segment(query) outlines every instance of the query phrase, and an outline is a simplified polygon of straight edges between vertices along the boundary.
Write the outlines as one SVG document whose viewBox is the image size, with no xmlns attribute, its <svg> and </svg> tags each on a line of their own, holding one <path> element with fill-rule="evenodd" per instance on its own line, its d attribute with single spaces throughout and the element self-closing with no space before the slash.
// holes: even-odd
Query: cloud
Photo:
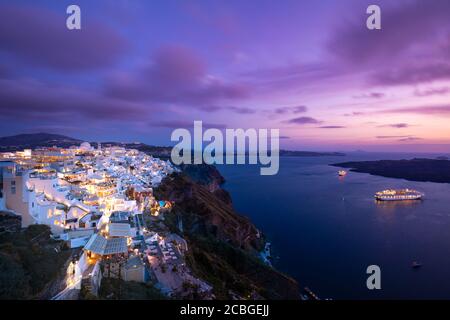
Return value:
<svg viewBox="0 0 450 320">
<path fill-rule="evenodd" d="M 445 95 L 450 93 L 450 87 L 441 87 L 439 88 L 430 88 L 423 90 L 422 91 L 417 89 L 414 91 L 414 95 L 420 97 L 424 97 L 436 95 Z"/>
<path fill-rule="evenodd" d="M 257 112 L 253 109 L 248 108 L 244 107 L 239 107 L 231 106 L 229 107 L 224 107 L 223 109 L 227 110 L 232 111 L 239 114 L 253 114 Z"/>
<path fill-rule="evenodd" d="M 173 129 L 180 128 L 192 129 L 194 126 L 194 121 L 178 120 L 165 120 L 161 121 L 156 121 L 151 123 L 151 127 L 152 126 L 167 128 Z M 226 129 L 228 127 L 224 124 L 212 123 L 202 122 L 202 128 L 207 128 Z"/>
<path fill-rule="evenodd" d="M 353 98 L 358 99 L 380 99 L 386 96 L 384 95 L 386 94 L 379 92 L 370 92 L 372 93 L 365 94 L 354 96 L 353 97 Z"/>
<path fill-rule="evenodd" d="M 39 133 L 43 132 L 48 133 L 59 133 L 59 134 L 63 133 L 67 134 L 69 133 L 74 134 L 78 134 L 84 129 L 79 126 L 73 125 L 49 124 L 47 125 L 43 125 L 31 126 L 23 131 L 25 132 L 23 133 Z"/>
<path fill-rule="evenodd" d="M 394 139 L 397 141 L 405 142 L 412 141 L 422 140 L 422 138 L 417 137 L 409 135 L 402 136 L 402 135 L 388 135 L 384 136 L 378 136 L 375 138 L 380 139 Z"/>
<path fill-rule="evenodd" d="M 0 79 L 4 79 L 11 78 L 13 74 L 11 68 L 5 65 L 0 65 Z"/>
<path fill-rule="evenodd" d="M 376 136 L 377 139 L 394 139 L 407 138 L 411 136 L 395 135 L 383 135 L 379 136 Z"/>
<path fill-rule="evenodd" d="M 394 108 L 381 110 L 375 113 L 410 113 L 414 114 L 431 115 L 446 115 L 444 116 L 450 115 L 450 105 L 438 105 L 434 106 L 420 106 L 410 107 Z"/>
<path fill-rule="evenodd" d="M 304 116 L 306 117 L 299 117 L 284 121 L 284 123 L 300 125 L 313 124 L 319 124 L 323 122 L 314 118 Z"/>
<path fill-rule="evenodd" d="M 12 55 L 12 57 L 33 65 L 47 67 L 63 71 L 72 71 L 89 70 L 109 66 L 116 62 L 128 48 L 127 42 L 117 32 L 105 25 L 95 21 L 92 17 L 83 19 L 82 30 L 68 30 L 65 25 L 66 16 L 64 11 L 59 14 L 44 8 L 26 6 L 0 5 L 0 51 Z"/>
<path fill-rule="evenodd" d="M 349 117 L 356 116 L 360 116 L 366 114 L 363 112 L 350 112 L 352 113 L 348 113 L 344 114 L 344 116 Z"/>
<path fill-rule="evenodd" d="M 256 79 L 260 79 L 265 80 L 270 79 L 277 82 L 283 83 L 286 81 L 304 79 L 310 79 L 315 78 L 320 79 L 325 76 L 330 75 L 329 69 L 327 68 L 328 66 L 320 63 L 318 64 L 312 64 L 293 63 L 279 66 L 262 68 L 242 73 L 241 76 Z"/>
<path fill-rule="evenodd" d="M 346 69 L 354 75 L 360 74 L 367 78 L 367 85 L 390 86 L 431 82 L 437 80 L 450 79 L 450 71 L 449 54 L 450 40 L 447 36 L 450 32 L 450 2 L 446 0 L 423 1 L 419 0 L 412 0 L 401 4 L 390 2 L 382 5 L 382 29 L 375 32 L 362 26 L 360 22 L 366 20 L 365 9 L 368 5 L 364 3 L 354 4 L 351 20 L 343 19 L 346 23 L 336 27 L 327 44 L 327 49 L 331 59 L 335 59 L 335 64 Z"/>
<path fill-rule="evenodd" d="M 11 119 L 22 122 L 30 122 L 34 123 L 39 120 L 40 125 L 44 125 L 44 122 L 51 123 L 67 123 L 72 124 L 78 121 L 85 124 L 88 121 L 114 120 L 119 121 L 139 120 L 145 118 L 152 107 L 107 98 L 98 94 L 75 88 L 71 88 L 63 86 L 50 85 L 32 80 L 4 80 L 0 79 L 0 117 L 4 119 Z"/>
<path fill-rule="evenodd" d="M 342 129 L 347 127 L 343 126 L 333 125 L 330 125 L 326 126 L 321 126 L 317 128 L 324 129 Z"/>
<path fill-rule="evenodd" d="M 381 125 L 377 127 L 384 127 L 397 128 L 401 129 L 399 128 L 408 128 L 409 126 L 409 124 L 405 123 L 395 123 L 397 124 L 393 124 Z"/>
<path fill-rule="evenodd" d="M 374 32 L 364 27 L 356 26 L 366 19 L 365 10 L 367 6 L 363 3 L 359 4 L 354 8 L 359 14 L 354 16 L 354 23 L 347 22 L 337 29 L 327 44 L 329 51 L 342 60 L 350 64 L 365 65 L 382 62 L 387 63 L 401 59 L 406 52 L 416 46 L 420 46 L 432 37 L 438 37 L 439 33 L 434 32 L 440 30 L 449 29 L 448 23 L 450 8 L 450 2 L 443 0 L 426 1 L 417 0 L 392 6 L 384 4 L 382 12 L 382 30 Z M 430 48 L 418 48 L 426 50 Z M 381 67 L 377 63 L 376 67 Z"/>
<path fill-rule="evenodd" d="M 426 63 L 422 65 L 404 65 L 399 67 L 395 67 L 390 70 L 385 70 L 373 73 L 372 75 L 371 82 L 375 84 L 388 85 L 400 85 L 433 82 L 431 81 L 450 79 L 450 64 L 443 62 L 438 62 L 436 63 Z"/>
<path fill-rule="evenodd" d="M 319 48 L 321 54 L 315 62 L 297 61 L 281 65 L 257 69 L 243 74 L 243 78 L 248 78 L 252 85 L 259 88 L 261 92 L 294 90 L 298 93 L 303 91 L 310 93 L 313 89 L 337 91 L 341 88 L 347 89 L 349 85 L 359 85 L 364 88 L 391 86 L 429 82 L 437 80 L 450 79 L 450 41 L 445 35 L 450 33 L 450 2 L 446 0 L 436 0 L 427 2 L 420 0 L 403 1 L 402 4 L 387 2 L 382 4 L 382 30 L 377 31 L 369 30 L 365 27 L 367 3 L 361 2 L 355 3 L 347 10 L 350 16 L 337 19 L 342 24 L 335 24 L 327 40 L 324 48 Z M 355 98 L 374 99 L 381 99 L 385 97 L 382 92 L 373 92 Z"/>
<path fill-rule="evenodd" d="M 230 111 L 239 114 L 252 114 L 256 113 L 256 110 L 249 108 L 245 107 L 227 106 L 223 106 L 211 105 L 203 106 L 199 105 L 201 106 L 191 106 L 194 108 L 208 113 L 222 111 Z"/>
<path fill-rule="evenodd" d="M 250 89 L 241 83 L 227 83 L 223 80 L 209 74 L 206 65 L 202 59 L 191 50 L 185 47 L 174 45 L 160 47 L 154 54 L 147 65 L 131 73 L 115 76 L 107 86 L 106 92 L 109 96 L 129 101 L 145 101 L 161 103 L 171 103 L 189 105 L 206 111 L 211 108 L 212 112 L 223 108 L 213 104 L 224 101 L 245 99 L 250 95 Z M 230 110 L 241 112 L 245 109 L 232 107 Z"/>
<path fill-rule="evenodd" d="M 412 141 L 423 140 L 422 138 L 410 136 L 410 137 L 403 138 L 398 140 L 398 141 L 409 142 L 407 141 Z"/>
<path fill-rule="evenodd" d="M 316 63 L 311 63 L 293 62 L 275 66 L 266 66 L 253 70 L 240 73 L 240 76 L 245 82 L 250 84 L 254 91 L 262 95 L 268 94 L 291 92 L 296 93 L 304 91 L 319 84 L 322 92 L 324 87 L 335 87 L 337 82 L 333 82 L 336 78 L 341 77 L 346 74 L 346 70 L 340 69 L 338 65 L 325 61 Z M 337 84 L 343 86 L 343 81 Z"/>
<path fill-rule="evenodd" d="M 274 112 L 274 113 L 279 114 L 283 114 L 290 113 L 295 114 L 307 112 L 307 110 L 308 110 L 306 106 L 295 106 L 293 107 L 280 107 L 275 109 Z"/>
</svg>

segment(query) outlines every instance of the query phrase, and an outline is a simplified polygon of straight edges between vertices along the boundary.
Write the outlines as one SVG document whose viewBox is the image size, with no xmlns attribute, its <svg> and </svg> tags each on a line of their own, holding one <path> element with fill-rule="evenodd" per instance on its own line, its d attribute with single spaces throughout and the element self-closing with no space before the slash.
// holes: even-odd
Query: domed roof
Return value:
<svg viewBox="0 0 450 320">
<path fill-rule="evenodd" d="M 92 148 L 89 142 L 83 142 L 82 144 L 81 142 L 80 149 L 86 150 L 90 150 Z"/>
</svg>

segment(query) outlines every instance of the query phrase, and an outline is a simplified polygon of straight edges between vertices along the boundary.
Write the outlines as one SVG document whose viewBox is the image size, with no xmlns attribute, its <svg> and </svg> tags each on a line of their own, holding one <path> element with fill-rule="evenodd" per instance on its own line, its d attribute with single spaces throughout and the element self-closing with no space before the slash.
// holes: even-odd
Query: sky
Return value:
<svg viewBox="0 0 450 320">
<path fill-rule="evenodd" d="M 282 148 L 298 150 L 327 150 L 340 151 L 360 149 L 372 151 L 450 152 L 450 0 L 367 1 L 363 0 L 283 0 L 279 1 L 261 0 L 142 0 L 50 1 L 0 0 L 0 136 L 38 132 L 57 133 L 91 141 L 137 141 L 158 145 L 171 145 L 170 134 L 176 128 L 193 128 L 193 120 L 202 120 L 205 127 L 224 128 L 280 128 Z M 66 25 L 66 7 L 75 3 L 81 7 L 81 30 L 67 30 Z M 375 3 L 381 7 L 381 30 L 366 29 L 367 6 Z"/>
</svg>

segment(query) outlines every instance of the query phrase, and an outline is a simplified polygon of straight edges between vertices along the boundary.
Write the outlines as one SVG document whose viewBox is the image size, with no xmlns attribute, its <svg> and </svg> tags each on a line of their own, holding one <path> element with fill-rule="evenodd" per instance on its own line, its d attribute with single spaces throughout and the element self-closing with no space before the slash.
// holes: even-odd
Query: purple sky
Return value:
<svg viewBox="0 0 450 320">
<path fill-rule="evenodd" d="M 0 1 L 0 136 L 28 132 L 53 132 L 89 140 L 140 141 L 153 144 L 169 145 L 171 131 L 178 127 L 193 127 L 193 120 L 202 120 L 207 127 L 227 128 L 280 128 L 282 137 L 281 147 L 293 149 L 339 150 L 433 151 L 450 152 L 450 0 L 373 1 L 355 0 L 267 1 L 263 0 L 189 1 L 156 0 L 36 1 Z M 66 6 L 78 3 L 82 12 L 82 31 L 70 31 L 65 28 Z M 370 31 L 365 28 L 368 4 L 379 4 L 382 9 L 382 31 Z"/>
</svg>

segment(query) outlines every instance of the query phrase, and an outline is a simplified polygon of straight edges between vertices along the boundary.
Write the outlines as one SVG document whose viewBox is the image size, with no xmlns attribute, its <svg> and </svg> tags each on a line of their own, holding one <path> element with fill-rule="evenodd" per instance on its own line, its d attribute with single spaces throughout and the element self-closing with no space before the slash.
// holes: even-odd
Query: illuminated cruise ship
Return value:
<svg viewBox="0 0 450 320">
<path fill-rule="evenodd" d="M 423 198 L 424 194 L 420 192 L 414 190 L 408 189 L 395 190 L 393 189 L 387 189 L 389 190 L 384 190 L 376 193 L 375 196 L 376 199 L 382 201 L 392 201 L 413 200 L 419 200 Z"/>
</svg>

